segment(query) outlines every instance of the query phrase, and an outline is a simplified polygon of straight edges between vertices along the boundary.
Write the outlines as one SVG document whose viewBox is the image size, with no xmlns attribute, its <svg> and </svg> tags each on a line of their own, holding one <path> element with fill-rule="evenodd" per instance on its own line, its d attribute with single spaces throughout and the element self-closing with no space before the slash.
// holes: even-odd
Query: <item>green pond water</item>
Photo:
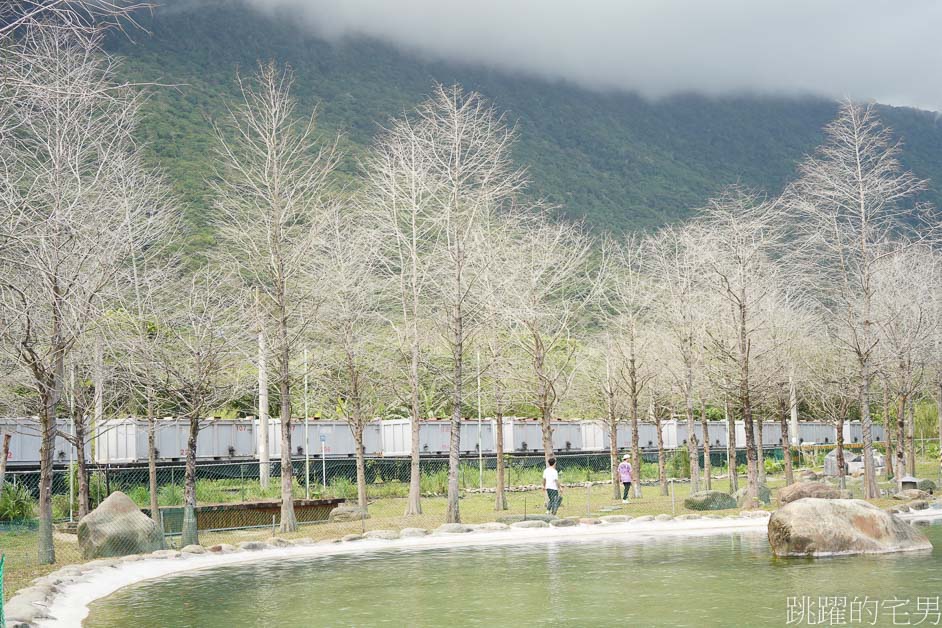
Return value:
<svg viewBox="0 0 942 628">
<path fill-rule="evenodd" d="M 820 559 L 774 559 L 762 533 L 689 537 L 578 541 L 403 551 L 391 550 L 355 555 L 257 562 L 210 569 L 142 582 L 95 603 L 84 625 L 91 628 L 232 628 L 244 626 L 527 626 L 773 626 L 818 624 L 822 611 L 833 625 L 902 625 L 941 625 L 938 614 L 942 585 L 942 525 L 924 528 L 936 548 L 933 552 Z"/>
</svg>

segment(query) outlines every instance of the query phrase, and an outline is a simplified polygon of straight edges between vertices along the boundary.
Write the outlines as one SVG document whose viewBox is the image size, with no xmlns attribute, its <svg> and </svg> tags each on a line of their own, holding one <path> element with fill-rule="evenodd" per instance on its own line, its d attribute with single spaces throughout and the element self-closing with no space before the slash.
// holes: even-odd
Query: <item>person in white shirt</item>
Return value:
<svg viewBox="0 0 942 628">
<path fill-rule="evenodd" d="M 556 458 L 550 458 L 547 462 L 547 466 L 543 473 L 543 488 L 547 497 L 547 514 L 551 514 L 556 515 L 558 510 L 562 502 L 562 498 L 558 473 L 555 467 L 556 463 Z"/>
</svg>

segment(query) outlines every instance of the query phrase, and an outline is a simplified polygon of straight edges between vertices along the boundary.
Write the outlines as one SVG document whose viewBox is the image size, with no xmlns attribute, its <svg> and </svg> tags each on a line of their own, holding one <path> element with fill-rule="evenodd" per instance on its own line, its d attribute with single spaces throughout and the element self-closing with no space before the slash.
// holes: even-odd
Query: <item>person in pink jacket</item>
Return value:
<svg viewBox="0 0 942 628">
<path fill-rule="evenodd" d="M 628 454 L 625 454 L 617 468 L 617 472 L 620 480 L 623 486 L 623 503 L 629 503 L 629 495 L 632 479 L 632 467 L 629 461 L 630 457 Z"/>
</svg>

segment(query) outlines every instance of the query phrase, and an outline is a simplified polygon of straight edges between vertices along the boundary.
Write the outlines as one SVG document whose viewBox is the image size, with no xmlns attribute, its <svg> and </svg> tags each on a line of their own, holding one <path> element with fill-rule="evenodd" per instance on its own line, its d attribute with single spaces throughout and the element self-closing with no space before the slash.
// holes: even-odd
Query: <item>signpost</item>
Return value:
<svg viewBox="0 0 942 628">
<path fill-rule="evenodd" d="M 326 435 L 321 432 L 320 437 L 322 460 L 322 482 L 325 490 L 327 486 L 326 475 Z"/>
</svg>

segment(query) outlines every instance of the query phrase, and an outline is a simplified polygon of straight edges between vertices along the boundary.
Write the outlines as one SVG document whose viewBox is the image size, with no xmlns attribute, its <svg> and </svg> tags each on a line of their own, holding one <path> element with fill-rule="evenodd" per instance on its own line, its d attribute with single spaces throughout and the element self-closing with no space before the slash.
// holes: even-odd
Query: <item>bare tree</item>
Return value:
<svg viewBox="0 0 942 628">
<path fill-rule="evenodd" d="M 292 358 L 304 329 L 303 320 L 312 323 L 323 296 L 312 281 L 318 274 L 314 252 L 327 210 L 334 202 L 330 188 L 332 175 L 338 159 L 335 143 L 315 149 L 315 114 L 305 120 L 295 115 L 296 102 L 291 95 L 292 75 L 269 63 L 261 64 L 257 75 L 249 82 L 238 79 L 243 102 L 230 110 L 226 127 L 216 129 L 221 167 L 218 180 L 213 183 L 219 215 L 217 225 L 226 262 L 236 268 L 246 285 L 246 299 L 257 290 L 261 323 L 267 329 L 268 349 L 273 356 L 280 403 L 282 504 L 280 530 L 286 532 L 297 529 L 292 498 L 293 467 L 291 458 Z"/>
<path fill-rule="evenodd" d="M 321 385 L 327 397 L 326 406 L 348 423 L 354 439 L 357 472 L 358 506 L 365 510 L 367 505 L 364 440 L 365 427 L 381 410 L 383 376 L 381 354 L 383 319 L 385 289 L 379 269 L 377 233 L 363 222 L 364 216 L 355 212 L 334 211 L 328 218 L 324 231 L 324 243 L 318 252 L 327 269 L 324 277 L 331 290 L 318 318 L 318 336 L 326 350 L 321 353 Z"/>
<path fill-rule="evenodd" d="M 916 210 L 909 202 L 926 184 L 901 168 L 898 158 L 902 148 L 878 119 L 875 107 L 846 101 L 842 104 L 838 117 L 825 128 L 826 141 L 799 166 L 800 178 L 793 187 L 790 206 L 799 213 L 798 227 L 804 230 L 808 254 L 809 283 L 817 288 L 815 293 L 834 337 L 856 358 L 859 373 L 857 383 L 861 416 L 866 498 L 878 497 L 873 458 L 872 420 L 870 406 L 875 352 L 878 342 L 873 316 L 873 307 L 878 288 L 874 280 L 877 265 L 887 254 L 886 244 L 908 234 L 912 243 L 922 240 L 926 234 L 913 233 Z"/>
<path fill-rule="evenodd" d="M 120 26 L 127 23 L 133 23 L 133 14 L 138 11 L 154 7 L 153 3 L 122 0 L 6 0 L 0 7 L 0 41 L 13 36 L 16 32 L 39 25 L 48 29 L 53 29 L 67 33 L 71 32 L 82 35 L 89 35 L 99 30 L 104 26 Z"/>
<path fill-rule="evenodd" d="M 16 100 L 6 110 L 18 132 L 0 136 L 0 215 L 5 216 L 4 246 L 0 252 L 0 315 L 3 346 L 28 374 L 39 401 L 42 432 L 40 498 L 40 563 L 53 563 L 51 488 L 56 416 L 64 391 L 66 363 L 78 340 L 99 317 L 104 293 L 135 250 L 145 256 L 160 232 L 166 208 L 155 200 L 132 136 L 140 98 L 132 90 L 112 85 L 116 62 L 101 51 L 98 40 L 53 29 L 27 29 L 9 52 L 14 62 L 5 67 L 20 87 Z"/>
<path fill-rule="evenodd" d="M 855 370 L 849 354 L 840 350 L 833 338 L 824 338 L 818 344 L 819 350 L 809 357 L 809 369 L 812 375 L 808 380 L 807 385 L 812 393 L 812 406 L 827 420 L 835 425 L 836 460 L 838 469 L 838 475 L 841 488 L 845 488 L 846 462 L 844 443 L 844 425 L 849 420 L 851 411 L 859 400 L 854 387 Z"/>
<path fill-rule="evenodd" d="M 424 360 L 424 335 L 420 330 L 428 315 L 428 297 L 433 256 L 429 253 L 437 247 L 437 240 L 441 235 L 441 225 L 438 220 L 434 190 L 428 183 L 432 166 L 428 152 L 420 149 L 418 122 L 405 115 L 382 133 L 367 158 L 364 169 L 366 173 L 365 204 L 376 213 L 377 222 L 387 244 L 386 256 L 387 272 L 394 277 L 398 290 L 398 302 L 401 318 L 391 322 L 399 345 L 406 385 L 403 396 L 411 422 L 411 449 L 410 486 L 405 515 L 421 515 L 420 459 L 421 377 Z"/>
<path fill-rule="evenodd" d="M 451 389 L 451 434 L 450 438 L 447 522 L 460 522 L 458 483 L 460 441 L 460 423 L 464 406 L 465 353 L 473 336 L 483 319 L 480 297 L 480 278 L 492 261 L 482 254 L 484 247 L 480 244 L 489 232 L 484 227 L 491 224 L 493 215 L 512 207 L 526 184 L 523 171 L 515 167 L 509 155 L 515 135 L 495 109 L 476 93 L 464 93 L 458 85 L 447 88 L 438 86 L 431 98 L 417 108 L 414 140 L 417 150 L 425 153 L 421 163 L 429 164 L 424 183 L 431 192 L 440 232 L 432 252 L 434 262 L 431 286 L 434 294 L 432 313 L 448 351 L 448 369 L 441 371 Z"/>
<path fill-rule="evenodd" d="M 691 492 L 698 492 L 700 480 L 698 440 L 695 427 L 694 400 L 696 395 L 694 373 L 702 359 L 703 318 L 700 309 L 704 271 L 701 246 L 697 234 L 690 228 L 667 227 L 646 242 L 647 253 L 645 259 L 657 287 L 655 312 L 656 324 L 664 330 L 672 341 L 666 347 L 674 359 L 663 362 L 676 381 L 683 398 L 687 429 L 686 443 L 690 468 Z"/>
<path fill-rule="evenodd" d="M 706 251 L 706 267 L 720 305 L 718 311 L 728 311 L 728 318 L 722 317 L 706 327 L 714 354 L 727 373 L 720 379 L 735 383 L 735 395 L 744 425 L 746 445 L 748 495 L 753 499 L 758 498 L 758 486 L 764 478 L 764 468 L 760 453 L 762 446 L 762 433 L 753 419 L 756 388 L 769 382 L 770 373 L 759 376 L 756 366 L 772 346 L 769 335 L 769 315 L 775 312 L 776 289 L 785 265 L 782 259 L 772 259 L 783 238 L 784 230 L 776 218 L 774 206 L 759 195 L 738 186 L 732 186 L 710 202 L 703 212 L 702 229 L 698 236 L 698 245 Z"/>
<path fill-rule="evenodd" d="M 188 422 L 188 434 L 185 458 L 184 515 L 181 542 L 186 545 L 199 543 L 196 516 L 196 449 L 199 432 L 213 413 L 242 393 L 246 387 L 240 377 L 247 341 L 244 324 L 231 290 L 225 288 L 232 283 L 223 275 L 213 270 L 202 270 L 187 279 L 166 284 L 148 305 L 146 324 L 151 331 L 147 336 L 130 338 L 132 354 L 148 362 L 146 386 L 167 411 L 173 412 Z"/>
<path fill-rule="evenodd" d="M 553 456 L 552 422 L 557 405 L 568 389 L 575 373 L 577 343 L 572 336 L 603 289 L 606 259 L 600 261 L 592 259 L 593 243 L 577 226 L 553 223 L 544 216 L 524 233 L 512 263 L 523 275 L 514 299 L 508 305 L 508 313 L 513 316 L 518 330 L 515 334 L 520 349 L 530 364 L 529 372 L 521 375 L 522 384 L 530 390 L 531 401 L 540 413 L 544 454 L 547 460 Z"/>
</svg>

